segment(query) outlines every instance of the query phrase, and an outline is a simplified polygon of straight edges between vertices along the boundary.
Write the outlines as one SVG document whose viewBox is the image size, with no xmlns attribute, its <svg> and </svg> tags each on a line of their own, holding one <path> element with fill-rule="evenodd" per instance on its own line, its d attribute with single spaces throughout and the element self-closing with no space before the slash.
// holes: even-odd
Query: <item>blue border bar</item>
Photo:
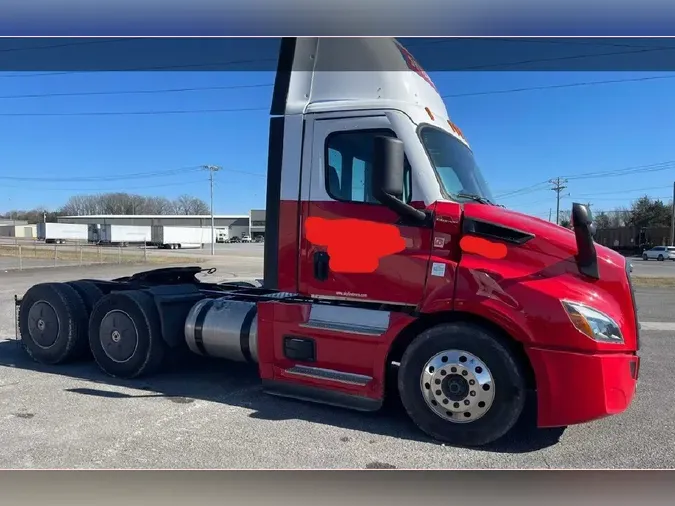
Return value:
<svg viewBox="0 0 675 506">
<path fill-rule="evenodd" d="M 225 0 L 102 0 L 87 2 L 79 0 L 3 0 L 0 4 L 0 36 L 314 36 L 391 36 L 406 37 L 429 36 L 675 36 L 675 3 L 671 0 L 619 0 L 594 7 L 592 0 L 509 0 L 413 0 L 396 2 L 383 0 L 251 0 L 232 2 Z"/>
</svg>

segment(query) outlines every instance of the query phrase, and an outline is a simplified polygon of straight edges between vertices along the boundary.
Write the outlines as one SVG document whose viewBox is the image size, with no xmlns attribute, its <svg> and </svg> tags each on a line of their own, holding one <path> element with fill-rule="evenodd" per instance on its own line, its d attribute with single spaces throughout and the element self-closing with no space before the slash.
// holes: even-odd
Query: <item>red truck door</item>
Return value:
<svg viewBox="0 0 675 506">
<path fill-rule="evenodd" d="M 301 292 L 323 298 L 354 300 L 416 306 L 422 299 L 431 248 L 432 228 L 402 223 L 399 215 L 373 199 L 371 188 L 371 178 L 374 138 L 380 135 L 396 136 L 386 114 L 339 119 L 321 118 L 308 119 L 305 132 L 305 153 L 303 162 L 301 195 L 302 207 L 299 287 Z M 413 174 L 406 159 L 405 184 L 405 198 L 408 203 L 412 200 Z"/>
</svg>

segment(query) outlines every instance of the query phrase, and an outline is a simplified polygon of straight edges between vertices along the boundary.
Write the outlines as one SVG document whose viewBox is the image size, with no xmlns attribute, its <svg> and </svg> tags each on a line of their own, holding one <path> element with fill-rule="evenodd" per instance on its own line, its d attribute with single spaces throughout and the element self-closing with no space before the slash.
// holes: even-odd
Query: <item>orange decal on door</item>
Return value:
<svg viewBox="0 0 675 506">
<path fill-rule="evenodd" d="M 309 217 L 305 223 L 305 231 L 307 239 L 313 244 L 326 247 L 330 257 L 329 266 L 332 271 L 342 273 L 372 273 L 377 269 L 381 258 L 403 251 L 405 247 L 405 241 L 396 226 L 355 219 L 343 219 L 331 220 L 315 217 Z"/>
<path fill-rule="evenodd" d="M 503 259 L 507 254 L 507 246 L 501 243 L 492 242 L 482 238 L 466 236 L 460 240 L 460 247 L 463 252 L 476 254 L 493 260 Z"/>
</svg>

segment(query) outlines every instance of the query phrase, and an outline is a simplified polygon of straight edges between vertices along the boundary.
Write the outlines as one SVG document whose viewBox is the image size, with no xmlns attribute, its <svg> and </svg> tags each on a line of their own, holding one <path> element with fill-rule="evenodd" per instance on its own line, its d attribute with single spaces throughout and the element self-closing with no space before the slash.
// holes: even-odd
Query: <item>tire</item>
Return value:
<svg viewBox="0 0 675 506">
<path fill-rule="evenodd" d="M 163 363 L 167 347 L 162 338 L 160 317 L 151 296 L 139 291 L 112 292 L 101 298 L 94 308 L 89 323 L 89 343 L 94 360 L 102 371 L 113 377 L 130 379 L 142 376 L 148 376 L 159 371 Z"/>
<path fill-rule="evenodd" d="M 19 323 L 22 345 L 30 357 L 37 362 L 52 365 L 73 361 L 86 355 L 88 347 L 87 339 L 88 315 L 85 304 L 79 294 L 71 286 L 61 283 L 44 283 L 32 286 L 25 295 L 20 306 Z"/>
<path fill-rule="evenodd" d="M 78 281 L 68 282 L 67 284 L 77 291 L 84 303 L 87 311 L 87 317 L 89 318 L 93 309 L 96 304 L 105 294 L 93 283 L 90 281 L 80 280 Z"/>
<path fill-rule="evenodd" d="M 644 261 L 648 261 L 649 259 L 647 255 L 645 254 L 643 254 L 643 257 L 642 257 Z"/>
<path fill-rule="evenodd" d="M 65 283 L 73 288 L 79 295 L 83 301 L 86 309 L 87 327 L 87 333 L 88 331 L 88 324 L 92 311 L 96 304 L 104 295 L 104 294 L 95 284 L 90 281 L 81 280 L 79 281 Z M 86 346 L 84 346 L 80 355 L 81 359 L 92 359 L 89 342 L 87 337 L 86 342 Z"/>
<path fill-rule="evenodd" d="M 661 255 L 659 255 L 657 259 L 659 261 L 663 261 L 664 259 L 665 258 Z"/>
<path fill-rule="evenodd" d="M 420 429 L 433 438 L 445 443 L 461 446 L 481 446 L 496 441 L 512 429 L 522 414 L 526 400 L 526 384 L 523 371 L 519 363 L 497 337 L 481 326 L 462 322 L 440 324 L 421 333 L 407 348 L 401 361 L 398 379 L 398 388 L 402 403 L 409 416 Z M 433 357 L 437 357 L 430 370 L 425 367 Z M 433 389 L 439 381 L 439 389 Z"/>
</svg>

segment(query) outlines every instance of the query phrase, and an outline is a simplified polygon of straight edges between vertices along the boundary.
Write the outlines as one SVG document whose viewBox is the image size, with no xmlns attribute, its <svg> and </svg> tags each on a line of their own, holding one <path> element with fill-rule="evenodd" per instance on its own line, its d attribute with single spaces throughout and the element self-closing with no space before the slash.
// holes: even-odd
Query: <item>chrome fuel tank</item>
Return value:
<svg viewBox="0 0 675 506">
<path fill-rule="evenodd" d="M 257 330 L 257 308 L 256 303 L 231 300 L 227 298 L 202 299 L 189 312 L 185 325 L 185 336 L 188 346 L 192 352 L 200 355 L 228 359 L 233 361 L 258 363 Z"/>
</svg>

